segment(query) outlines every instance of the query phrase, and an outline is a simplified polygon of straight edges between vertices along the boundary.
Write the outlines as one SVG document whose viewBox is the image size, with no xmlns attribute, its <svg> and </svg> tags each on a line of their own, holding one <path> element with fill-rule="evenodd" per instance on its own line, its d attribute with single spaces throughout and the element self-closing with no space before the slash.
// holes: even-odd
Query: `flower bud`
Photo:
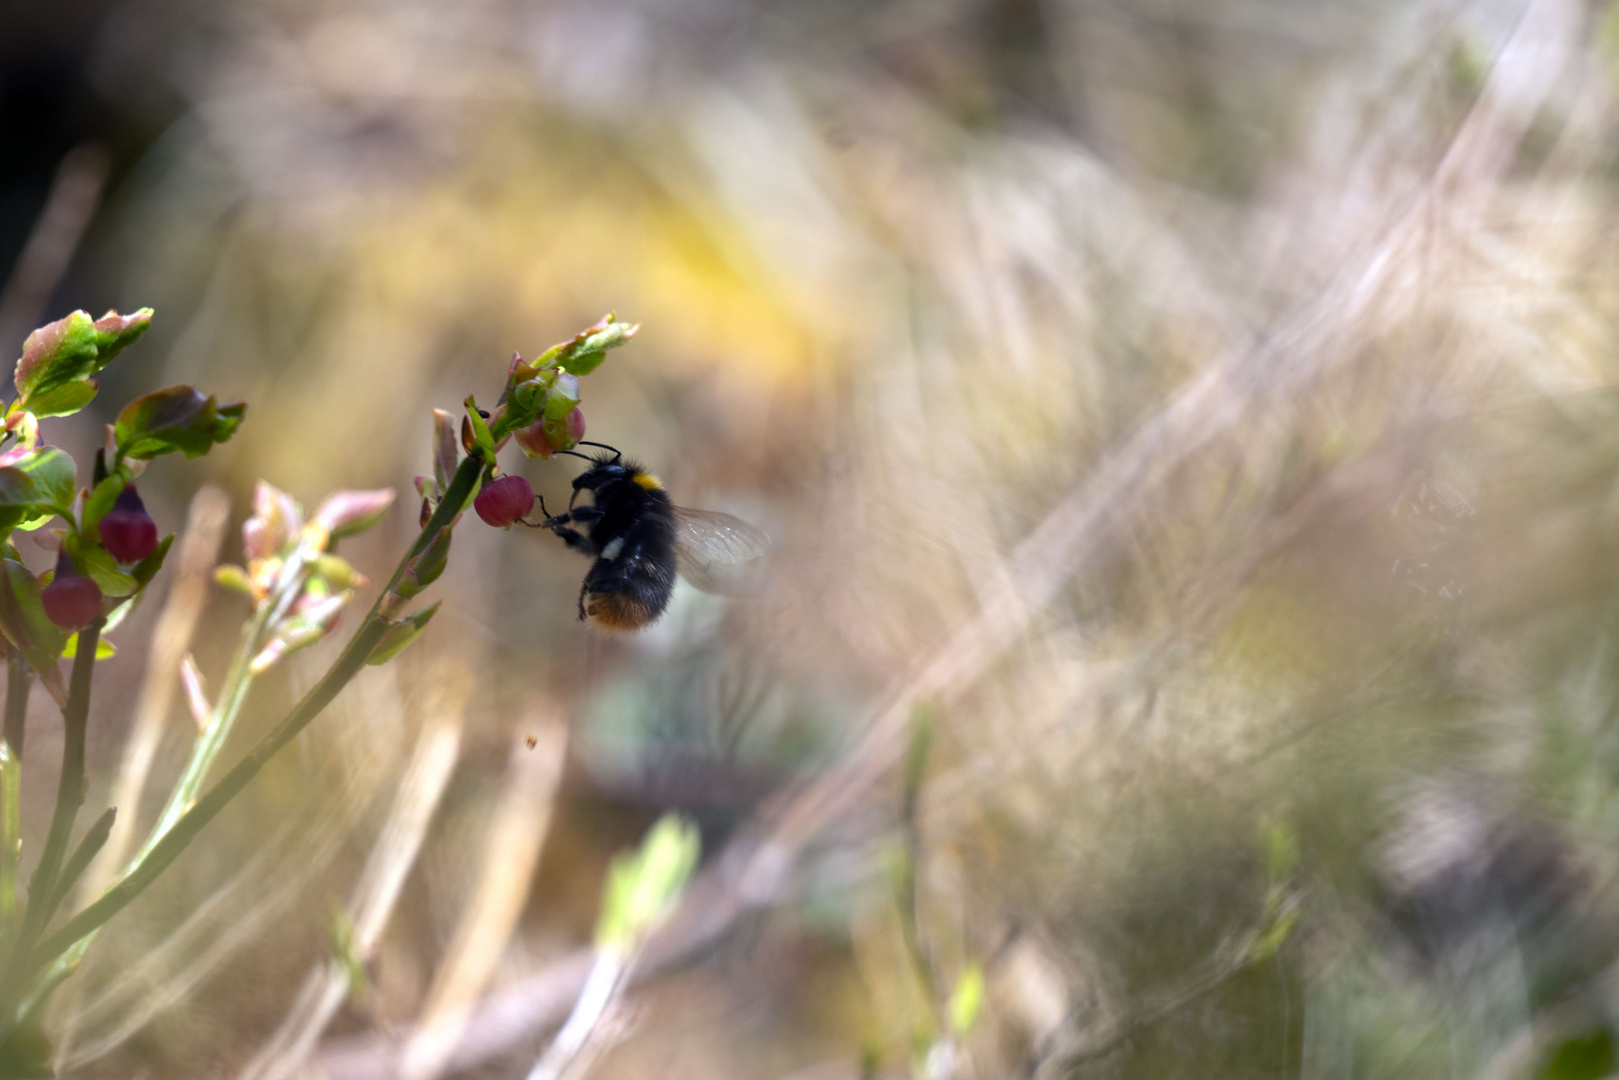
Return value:
<svg viewBox="0 0 1619 1080">
<path fill-rule="evenodd" d="M 506 475 L 487 483 L 479 492 L 474 501 L 475 512 L 485 523 L 495 527 L 507 528 L 532 510 L 535 500 L 535 495 L 529 482 L 521 476 Z"/>
<path fill-rule="evenodd" d="M 134 484 L 128 484 L 121 491 L 113 508 L 99 522 L 100 541 L 120 564 L 132 564 L 141 561 L 156 548 L 158 541 L 157 526 L 147 512 Z"/>
<path fill-rule="evenodd" d="M 572 449 L 584 435 L 586 428 L 584 416 L 580 408 L 576 407 L 559 422 L 546 420 L 542 417 L 526 427 L 515 432 L 516 441 L 527 456 L 549 460 L 557 451 Z"/>
<path fill-rule="evenodd" d="M 59 556 L 53 581 L 43 590 L 42 601 L 47 616 L 54 624 L 65 629 L 78 630 L 87 626 L 102 615 L 102 592 L 94 581 L 78 572 L 67 552 L 63 551 Z"/>
</svg>

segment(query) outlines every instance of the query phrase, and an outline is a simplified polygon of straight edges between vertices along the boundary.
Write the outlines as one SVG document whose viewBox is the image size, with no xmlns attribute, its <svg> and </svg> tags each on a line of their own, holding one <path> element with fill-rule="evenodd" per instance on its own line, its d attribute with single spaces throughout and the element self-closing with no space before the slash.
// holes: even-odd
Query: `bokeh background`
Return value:
<svg viewBox="0 0 1619 1080">
<path fill-rule="evenodd" d="M 523 1077 L 578 993 L 607 863 L 671 808 L 700 823 L 705 865 L 589 1062 L 597 1077 L 1599 1078 L 1615 1071 L 1619 721 L 1619 14 L 1580 0 L 533 0 L 88 0 L 11 6 L 0 17 L 0 343 L 73 309 L 155 307 L 153 331 L 106 372 L 95 408 L 47 432 L 79 456 L 127 397 L 179 380 L 252 403 L 240 436 L 205 460 L 155 467 L 141 489 L 165 528 L 215 526 L 229 496 L 221 560 L 235 562 L 253 483 L 265 479 L 310 505 L 335 488 L 397 487 L 391 518 L 344 553 L 378 578 L 414 535 L 413 475 L 430 470 L 431 409 L 496 395 L 512 351 L 531 356 L 613 309 L 644 329 L 584 384 L 589 433 L 652 465 L 680 502 L 738 513 L 775 538 L 762 592 L 738 602 L 681 589 L 666 620 L 634 639 L 596 637 L 572 617 L 583 563 L 547 535 L 459 527 L 441 616 L 399 664 L 369 672 L 105 935 L 51 1017 L 66 1077 Z M 90 804 L 107 802 L 129 760 L 135 703 L 174 673 L 148 662 L 162 597 L 121 629 L 92 716 Z M 214 589 L 188 646 L 215 686 L 236 640 L 242 602 Z M 171 702 L 138 814 L 149 822 L 195 735 L 180 699 Z M 323 666 L 316 648 L 259 685 L 240 737 L 262 731 Z M 36 823 L 52 789 L 60 721 L 42 699 L 32 712 L 26 789 Z M 362 963 L 329 1021 L 307 1005 L 357 925 Z M 545 496 L 563 500 L 578 463 L 508 456 Z M 952 1036 L 948 1001 L 981 971 L 982 1011 Z"/>
</svg>

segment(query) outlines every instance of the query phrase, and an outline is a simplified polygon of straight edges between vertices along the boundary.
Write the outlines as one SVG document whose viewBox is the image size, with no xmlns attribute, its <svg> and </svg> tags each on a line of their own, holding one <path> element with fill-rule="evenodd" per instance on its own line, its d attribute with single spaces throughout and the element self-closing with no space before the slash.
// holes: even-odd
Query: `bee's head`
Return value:
<svg viewBox="0 0 1619 1080">
<path fill-rule="evenodd" d="M 569 505 L 571 509 L 580 492 L 587 490 L 599 494 L 622 483 L 629 477 L 634 466 L 621 463 L 618 457 L 600 456 L 591 460 L 592 466 L 572 481 L 572 494 Z"/>
<path fill-rule="evenodd" d="M 593 460 L 593 466 L 573 479 L 572 486 L 575 493 L 584 490 L 596 491 L 626 478 L 629 470 L 615 459 L 603 457 Z"/>
</svg>

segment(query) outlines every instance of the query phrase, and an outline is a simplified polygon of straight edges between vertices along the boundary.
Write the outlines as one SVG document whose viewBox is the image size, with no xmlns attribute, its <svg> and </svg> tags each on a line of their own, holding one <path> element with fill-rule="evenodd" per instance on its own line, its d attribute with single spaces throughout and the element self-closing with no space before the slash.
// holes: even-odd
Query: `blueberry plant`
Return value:
<svg viewBox="0 0 1619 1080">
<path fill-rule="evenodd" d="M 307 514 L 289 495 L 261 483 L 243 531 L 245 566 L 221 566 L 215 579 L 251 601 L 238 650 L 212 703 L 190 659 L 180 673 L 200 732 L 190 758 L 150 833 L 108 888 L 76 913 L 57 918 L 72 890 L 108 839 L 115 809 L 109 808 L 71 844 L 86 789 L 85 747 L 95 663 L 113 653 L 104 636 L 130 612 L 161 569 L 174 536 L 162 537 L 135 484 L 150 461 L 169 454 L 197 457 L 234 435 L 247 410 L 185 385 L 155 391 L 133 401 L 118 414 L 85 479 L 68 454 L 42 440 L 40 421 L 79 412 L 97 396 L 96 373 L 145 332 L 153 314 L 145 309 L 130 315 L 75 313 L 30 334 L 15 372 L 16 397 L 4 410 L 0 438 L 0 630 L 7 674 L 5 720 L 0 732 L 0 1080 L 50 1076 L 51 1045 L 40 1021 L 48 997 L 75 969 L 99 930 L 159 877 L 208 823 L 246 787 L 267 761 L 303 730 L 366 665 L 386 663 L 421 634 L 439 605 L 406 610 L 440 576 L 448 559 L 452 529 L 469 503 L 486 523 L 506 528 L 530 512 L 535 498 L 526 480 L 498 473 L 497 453 L 512 440 L 531 458 L 573 449 L 585 431 L 578 383 L 638 329 L 611 316 L 528 362 L 514 355 L 500 397 L 487 412 L 468 396 L 459 430 L 448 413 L 434 410 L 432 474 L 415 480 L 421 501 L 420 533 L 326 672 L 283 719 L 212 784 L 206 781 L 256 677 L 288 655 L 330 634 L 365 578 L 336 553 L 337 542 L 376 523 L 393 502 L 392 490 L 337 492 Z M 22 895 L 21 767 L 29 694 L 36 679 L 63 712 L 65 739 L 55 802 L 44 842 Z M 23 532 L 57 553 L 54 568 L 38 575 L 26 565 L 15 543 Z M 60 661 L 73 661 L 64 681 Z"/>
</svg>

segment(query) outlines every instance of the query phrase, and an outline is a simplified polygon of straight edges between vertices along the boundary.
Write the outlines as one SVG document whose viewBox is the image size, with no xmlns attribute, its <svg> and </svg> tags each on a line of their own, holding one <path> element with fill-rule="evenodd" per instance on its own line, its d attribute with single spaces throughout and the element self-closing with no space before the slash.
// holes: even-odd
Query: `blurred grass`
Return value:
<svg viewBox="0 0 1619 1080">
<path fill-rule="evenodd" d="M 333 487 L 406 486 L 428 463 L 429 409 L 492 396 L 511 350 L 531 355 L 613 308 L 646 329 L 591 380 L 588 434 L 648 461 L 682 502 L 739 512 L 777 537 L 770 592 L 747 604 L 680 592 L 666 623 L 634 641 L 592 638 L 571 617 L 583 563 L 544 537 L 459 529 L 443 613 L 424 643 L 476 672 L 460 761 L 371 967 L 372 995 L 334 1021 L 333 1039 L 412 1025 L 446 964 L 525 715 L 560 707 L 573 728 L 560 804 L 517 934 L 490 975 L 508 986 L 587 940 L 606 863 L 670 805 L 696 814 L 716 851 L 769 799 L 824 776 L 887 696 L 970 626 L 1056 582 L 945 702 L 922 806 L 918 911 L 897 907 L 890 879 L 900 781 L 853 793 L 855 807 L 809 849 L 788 898 L 641 994 L 600 1076 L 860 1075 L 906 1076 L 930 1011 L 901 934 L 910 917 L 950 977 L 983 962 L 990 989 L 958 1076 L 1066 1075 L 1058 1048 L 1144 1013 L 1260 918 L 1270 888 L 1298 890 L 1302 920 L 1274 958 L 1237 970 L 1072 1068 L 1087 1076 L 1580 1075 L 1556 1047 L 1616 1023 L 1600 987 L 1612 946 L 1615 487 L 1614 60 L 1611 9 L 1562 2 L 1387 5 L 1224 0 L 1210 5 L 1003 0 L 920 3 L 244 3 L 223 9 L 172 2 L 114 5 L 87 38 L 84 80 L 145 139 L 117 150 L 106 199 L 52 308 L 155 305 L 154 331 L 105 379 L 102 402 L 182 378 L 254 404 L 229 452 L 162 475 L 245 493 L 260 476 L 311 503 Z M 421 669 L 369 676 L 96 948 L 77 1004 L 83 1039 L 170 991 L 147 1024 L 72 1075 L 182 1077 L 240 1069 L 280 1022 L 369 853 L 432 696 Z M 161 942 L 217 889 L 282 903 L 227 907 L 245 948 L 199 976 L 159 964 Z M 126 627 L 98 706 L 91 754 L 103 785 L 116 763 L 151 612 Z M 1058 565 L 1022 565 L 1019 544 L 1073 506 L 1089 509 Z M 239 613 L 217 596 L 193 647 L 205 672 L 219 671 Z M 375 574 L 411 533 L 407 506 L 347 555 Z M 42 706 L 32 718 L 29 791 L 43 791 L 53 729 Z M 469 1075 L 519 1076 L 541 1043 L 535 1034 Z M 1296 840 L 1298 868 L 1273 882 L 1265 847 L 1278 827 Z M 560 461 L 522 466 L 542 493 L 561 500 L 574 470 Z M 317 659 L 266 686 L 255 723 L 267 723 Z M 189 733 L 176 712 L 158 770 L 177 768 Z M 180 521 L 180 487 L 148 497 Z M 96 997 L 122 985 L 127 1004 L 98 1014 Z"/>
</svg>

